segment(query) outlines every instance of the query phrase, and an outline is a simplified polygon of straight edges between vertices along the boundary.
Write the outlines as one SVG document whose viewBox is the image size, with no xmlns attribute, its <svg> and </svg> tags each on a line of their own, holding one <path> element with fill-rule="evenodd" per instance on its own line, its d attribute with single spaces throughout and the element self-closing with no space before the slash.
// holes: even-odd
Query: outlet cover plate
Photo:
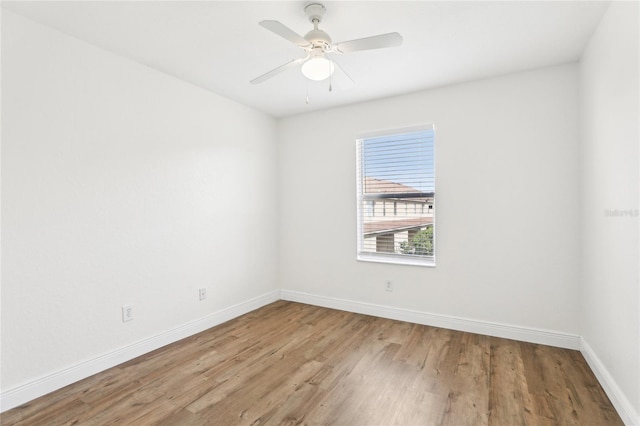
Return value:
<svg viewBox="0 0 640 426">
<path fill-rule="evenodd" d="M 130 305 L 125 305 L 123 306 L 122 307 L 122 322 L 126 322 L 130 321 L 134 319 L 133 314 L 133 307 Z"/>
</svg>

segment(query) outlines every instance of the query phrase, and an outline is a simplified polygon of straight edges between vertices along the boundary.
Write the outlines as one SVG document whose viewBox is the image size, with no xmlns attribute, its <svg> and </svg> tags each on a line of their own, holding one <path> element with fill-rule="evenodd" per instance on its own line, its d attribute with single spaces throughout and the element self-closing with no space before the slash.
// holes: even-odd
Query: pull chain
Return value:
<svg viewBox="0 0 640 426">
<path fill-rule="evenodd" d="M 306 103 L 308 106 L 309 102 L 309 83 L 307 79 L 306 84 Z"/>
<path fill-rule="evenodd" d="M 329 92 L 332 92 L 332 73 L 330 73 L 329 78 Z M 331 68 L 331 62 L 329 62 L 329 68 Z"/>
</svg>

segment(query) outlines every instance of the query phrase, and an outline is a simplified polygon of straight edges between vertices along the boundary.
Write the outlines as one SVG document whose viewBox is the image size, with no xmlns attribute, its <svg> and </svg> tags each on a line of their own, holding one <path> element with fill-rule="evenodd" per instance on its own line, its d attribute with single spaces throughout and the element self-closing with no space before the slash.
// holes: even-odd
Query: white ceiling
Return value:
<svg viewBox="0 0 640 426">
<path fill-rule="evenodd" d="M 467 1 L 325 1 L 327 12 L 320 26 L 337 42 L 397 31 L 405 38 L 402 47 L 350 53 L 336 58 L 356 83 L 350 87 L 336 87 L 345 80 L 338 75 L 330 94 L 326 82 L 308 84 L 298 69 L 290 69 L 259 85 L 249 84 L 250 80 L 286 62 L 302 56 L 302 50 L 258 25 L 259 21 L 269 19 L 278 20 L 303 36 L 312 28 L 302 9 L 311 1 L 78 1 L 12 2 L 2 1 L 3 7 L 103 48 L 275 116 L 280 117 L 455 83 L 578 60 L 586 43 L 593 32 L 609 3 L 594 1 Z M 304 103 L 308 89 L 310 104 Z"/>
</svg>

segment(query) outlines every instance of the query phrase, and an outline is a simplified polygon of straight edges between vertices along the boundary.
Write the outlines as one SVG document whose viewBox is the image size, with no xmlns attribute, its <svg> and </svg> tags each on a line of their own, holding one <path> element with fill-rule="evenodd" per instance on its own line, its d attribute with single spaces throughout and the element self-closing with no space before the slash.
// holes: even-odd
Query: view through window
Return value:
<svg viewBox="0 0 640 426">
<path fill-rule="evenodd" d="M 363 260 L 383 261 L 401 263 L 435 265 L 435 178 L 434 155 L 434 127 L 430 126 L 417 129 L 401 130 L 393 133 L 377 134 L 357 140 L 358 178 L 358 259 Z"/>
</svg>

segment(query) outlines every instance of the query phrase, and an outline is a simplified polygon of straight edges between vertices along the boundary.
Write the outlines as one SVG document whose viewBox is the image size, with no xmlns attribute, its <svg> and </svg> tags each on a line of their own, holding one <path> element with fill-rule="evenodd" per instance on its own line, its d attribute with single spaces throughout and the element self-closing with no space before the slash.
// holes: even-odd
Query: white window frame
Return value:
<svg viewBox="0 0 640 426">
<path fill-rule="evenodd" d="M 436 224 L 435 209 L 427 209 L 434 212 L 433 223 L 433 243 L 434 251 L 433 256 L 426 256 L 396 253 L 382 253 L 367 251 L 364 250 L 364 203 L 363 184 L 364 176 L 362 156 L 362 145 L 366 139 L 398 135 L 423 131 L 431 131 L 435 132 L 435 126 L 431 124 L 427 125 L 388 130 L 364 133 L 358 135 L 356 139 L 356 167 L 357 169 L 356 177 L 357 228 L 357 260 L 360 261 L 419 266 L 436 267 L 436 252 L 437 248 L 436 239 Z M 435 181 L 435 140 L 433 150 L 434 163 L 432 172 Z M 433 201 L 433 205 L 437 204 L 436 196 L 435 183 L 432 197 Z M 396 204 L 394 201 L 394 216 L 396 212 Z"/>
</svg>

